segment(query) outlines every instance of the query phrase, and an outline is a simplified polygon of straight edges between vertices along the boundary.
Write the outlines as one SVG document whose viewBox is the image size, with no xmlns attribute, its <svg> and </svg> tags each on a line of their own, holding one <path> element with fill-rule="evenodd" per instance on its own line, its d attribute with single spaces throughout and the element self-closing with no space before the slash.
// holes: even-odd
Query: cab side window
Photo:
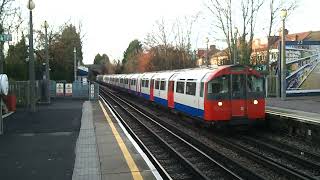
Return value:
<svg viewBox="0 0 320 180">
<path fill-rule="evenodd" d="M 179 93 L 185 94 L 184 93 L 184 88 L 185 82 L 177 82 L 176 92 Z"/>
</svg>

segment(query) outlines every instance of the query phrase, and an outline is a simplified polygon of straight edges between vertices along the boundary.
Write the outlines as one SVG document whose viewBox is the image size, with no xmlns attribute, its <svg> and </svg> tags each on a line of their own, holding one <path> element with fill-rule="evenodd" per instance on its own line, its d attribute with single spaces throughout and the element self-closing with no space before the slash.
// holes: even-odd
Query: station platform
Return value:
<svg viewBox="0 0 320 180">
<path fill-rule="evenodd" d="M 287 97 L 284 101 L 279 98 L 267 98 L 266 101 L 266 113 L 270 115 L 275 115 L 290 118 L 296 121 L 299 121 L 304 123 L 316 125 L 320 125 L 320 96 L 307 96 L 303 97 Z"/>
<path fill-rule="evenodd" d="M 67 180 L 71 179 L 76 180 L 111 180 L 115 179 L 120 180 L 137 179 L 162 179 L 158 172 L 143 152 L 109 110 L 107 106 L 102 102 L 65 99 L 56 99 L 49 105 L 38 105 L 36 113 L 32 113 L 25 109 L 19 109 L 14 113 L 4 119 L 4 135 L 0 136 L 0 179 L 11 180 L 11 179 L 18 180 L 31 179 L 35 180 L 52 179 Z"/>
<path fill-rule="evenodd" d="M 83 108 L 83 113 L 81 123 L 81 127 L 76 147 L 76 159 L 72 179 L 77 180 L 83 179 L 98 180 L 125 180 L 132 179 L 136 180 L 145 179 L 149 180 L 156 179 L 162 179 L 158 172 L 143 152 L 125 129 L 113 115 L 103 101 L 88 102 L 90 101 L 84 103 Z"/>
<path fill-rule="evenodd" d="M 36 113 L 32 113 L 25 109 L 17 109 L 17 111 L 4 119 L 4 135 L 0 135 L 0 180 L 20 180 L 30 179 L 34 180 L 53 179 L 66 180 L 72 178 L 75 155 L 74 151 L 79 132 L 82 108 L 83 101 L 77 100 L 53 100 L 51 105 L 37 105 L 37 109 Z"/>
</svg>

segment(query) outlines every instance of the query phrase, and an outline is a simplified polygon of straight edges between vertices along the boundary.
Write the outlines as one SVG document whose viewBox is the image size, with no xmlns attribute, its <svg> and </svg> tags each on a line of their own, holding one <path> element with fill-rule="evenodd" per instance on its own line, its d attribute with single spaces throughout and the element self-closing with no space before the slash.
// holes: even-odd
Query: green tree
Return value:
<svg viewBox="0 0 320 180">
<path fill-rule="evenodd" d="M 28 56 L 27 47 L 25 39 L 22 35 L 22 39 L 15 45 L 10 45 L 8 50 L 8 54 L 5 59 L 6 66 L 5 67 L 5 72 L 8 76 L 10 79 L 17 80 L 27 80 L 28 78 L 28 64 L 26 61 L 26 60 Z"/>
<path fill-rule="evenodd" d="M 128 47 L 124 53 L 123 56 L 122 64 L 123 66 L 123 71 L 127 73 L 134 72 L 137 70 L 138 60 L 138 55 L 143 51 L 141 42 L 138 40 L 136 39 L 130 42 Z"/>
<path fill-rule="evenodd" d="M 50 57 L 52 57 L 52 61 L 50 62 L 51 72 L 51 79 L 56 80 L 62 80 L 73 81 L 74 54 L 74 48 L 76 48 L 76 55 L 78 63 L 83 64 L 82 59 L 83 61 L 82 44 L 80 34 L 77 30 L 75 26 L 71 24 L 67 25 L 65 25 L 62 30 L 61 34 L 56 35 L 55 38 L 50 46 L 49 51 L 50 49 Z"/>
<path fill-rule="evenodd" d="M 111 61 L 109 61 L 109 57 L 105 54 L 102 55 L 102 57 L 99 53 L 95 56 L 94 60 L 94 64 L 99 64 L 100 65 L 107 64 Z"/>
</svg>

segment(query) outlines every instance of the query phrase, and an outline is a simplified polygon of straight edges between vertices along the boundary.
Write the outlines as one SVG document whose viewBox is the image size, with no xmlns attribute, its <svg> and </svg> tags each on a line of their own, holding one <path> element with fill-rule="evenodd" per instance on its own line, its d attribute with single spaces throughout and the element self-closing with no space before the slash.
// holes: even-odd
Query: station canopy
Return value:
<svg viewBox="0 0 320 180">
<path fill-rule="evenodd" d="M 88 71 L 89 71 L 87 67 L 83 66 L 78 66 L 77 75 L 80 76 L 88 76 Z"/>
</svg>

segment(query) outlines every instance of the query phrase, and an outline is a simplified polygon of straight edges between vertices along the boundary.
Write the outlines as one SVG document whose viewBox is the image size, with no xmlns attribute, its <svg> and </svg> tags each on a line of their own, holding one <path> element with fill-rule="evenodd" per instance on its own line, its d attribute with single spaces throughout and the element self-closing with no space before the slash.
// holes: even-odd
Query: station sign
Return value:
<svg viewBox="0 0 320 180">
<path fill-rule="evenodd" d="M 56 83 L 56 95 L 59 96 L 64 96 L 64 84 L 62 83 Z"/>
<path fill-rule="evenodd" d="M 91 99 L 94 99 L 94 93 L 95 89 L 94 88 L 94 84 L 91 84 L 90 87 L 90 95 Z"/>
<path fill-rule="evenodd" d="M 0 42 L 12 41 L 12 35 L 10 34 L 0 34 Z"/>
<path fill-rule="evenodd" d="M 72 83 L 66 83 L 65 86 L 65 96 L 72 96 Z"/>
</svg>

